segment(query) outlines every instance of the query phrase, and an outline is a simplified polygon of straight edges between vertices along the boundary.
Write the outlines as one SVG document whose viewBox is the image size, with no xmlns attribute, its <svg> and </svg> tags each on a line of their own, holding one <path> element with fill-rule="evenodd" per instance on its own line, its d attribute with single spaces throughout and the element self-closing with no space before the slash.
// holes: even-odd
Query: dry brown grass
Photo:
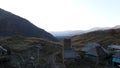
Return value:
<svg viewBox="0 0 120 68">
<path fill-rule="evenodd" d="M 96 42 L 104 46 L 104 47 L 108 47 L 107 46 L 112 44 L 116 45 L 120 45 L 120 29 L 113 29 L 115 30 L 111 29 L 113 30 L 104 30 L 96 31 L 84 34 L 72 37 L 72 45 L 75 47 L 79 47 L 77 46 L 82 47 L 86 44 L 90 42 Z"/>
</svg>

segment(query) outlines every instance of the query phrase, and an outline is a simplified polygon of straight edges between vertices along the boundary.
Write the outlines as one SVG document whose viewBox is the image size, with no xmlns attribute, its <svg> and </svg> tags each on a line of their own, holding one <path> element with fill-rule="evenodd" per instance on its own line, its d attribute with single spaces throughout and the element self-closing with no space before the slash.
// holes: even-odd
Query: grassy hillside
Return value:
<svg viewBox="0 0 120 68">
<path fill-rule="evenodd" d="M 72 37 L 72 44 L 73 46 L 79 48 L 80 50 L 82 46 L 83 47 L 86 43 L 92 42 L 96 42 L 100 44 L 105 47 L 107 47 L 107 46 L 112 44 L 119 45 L 120 45 L 120 29 L 111 29 L 109 30 L 101 30 L 87 33 L 80 35 L 79 35 Z"/>
<path fill-rule="evenodd" d="M 12 36 L 14 37 L 10 37 L 0 40 L 0 45 L 7 45 L 9 47 L 13 50 L 18 51 L 28 50 L 29 49 L 35 45 L 39 44 L 43 44 L 43 46 L 46 45 L 50 46 L 50 45 L 54 47 L 59 47 L 54 45 L 60 45 L 54 42 L 50 41 L 49 41 L 39 38 L 30 37 L 16 36 Z"/>
<path fill-rule="evenodd" d="M 50 61 L 49 62 L 50 58 L 51 55 L 56 53 L 57 51 L 58 53 L 58 54 L 54 56 L 56 56 L 56 60 L 58 63 L 62 63 L 62 54 L 61 49 L 62 51 L 61 45 L 58 43 L 57 43 L 50 41 L 45 40 L 40 38 L 36 38 L 32 37 L 33 38 L 28 37 L 16 36 L 13 37 L 10 37 L 3 39 L 0 40 L 0 45 L 4 47 L 8 47 L 12 53 L 10 59 L 11 57 L 12 62 L 11 60 L 11 64 L 16 65 L 17 65 L 17 62 L 21 63 L 22 61 L 22 64 L 24 60 L 24 62 L 28 62 L 32 56 L 33 57 L 35 58 L 33 62 L 33 63 L 37 65 L 42 64 L 48 64 Z M 42 48 L 40 49 L 39 50 L 36 46 L 41 44 Z"/>
</svg>

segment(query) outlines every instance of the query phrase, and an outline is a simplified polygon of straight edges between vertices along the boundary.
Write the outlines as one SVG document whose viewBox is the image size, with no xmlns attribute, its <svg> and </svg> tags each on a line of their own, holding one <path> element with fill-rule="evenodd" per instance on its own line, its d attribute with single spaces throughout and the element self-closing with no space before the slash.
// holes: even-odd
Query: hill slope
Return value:
<svg viewBox="0 0 120 68">
<path fill-rule="evenodd" d="M 72 43 L 73 46 L 81 48 L 82 47 L 87 43 L 92 42 L 96 42 L 104 46 L 105 47 L 112 44 L 119 45 L 120 45 L 120 29 L 111 29 L 109 30 L 102 30 L 90 32 L 85 34 L 79 35 L 72 37 L 72 41 L 73 45 Z"/>
<path fill-rule="evenodd" d="M 53 41 L 58 41 L 56 38 L 49 33 L 44 30 L 37 27 L 31 23 L 27 20 L 18 16 L 11 13 L 2 9 L 0 9 L 0 36 L 9 36 L 20 35 L 30 37 L 37 37 L 42 38 Z"/>
<path fill-rule="evenodd" d="M 36 38 L 26 37 L 18 36 L 14 36 L 12 37 L 8 37 L 1 40 L 0 41 L 0 46 L 1 46 L 8 50 L 11 53 L 8 55 L 1 55 L 0 58 L 0 63 L 2 62 L 1 60 L 5 60 L 1 57 L 8 57 L 10 60 L 11 61 L 3 64 L 0 64 L 0 67 L 1 68 L 2 65 L 9 63 L 10 65 L 15 67 L 16 68 L 20 68 L 17 66 L 20 66 L 22 68 L 27 68 L 26 66 L 30 66 L 26 64 L 33 63 L 31 64 L 30 64 L 30 65 L 34 66 L 35 65 L 36 67 L 37 65 L 37 68 L 46 68 L 44 67 L 48 66 L 48 62 L 49 62 L 53 63 L 50 61 L 49 61 L 51 58 L 50 59 L 51 55 L 55 54 L 53 58 L 53 60 L 56 59 L 56 63 L 61 63 L 62 65 L 62 54 L 61 50 L 62 46 L 60 44 L 56 43 L 41 39 L 42 38 Z M 17 65 L 17 63 L 21 64 L 22 65 Z M 35 60 L 33 60 L 31 62 L 31 58 Z M 30 67 L 28 68 L 33 68 L 34 67 Z M 3 68 L 7 68 L 9 67 L 5 67 Z M 43 67 L 40 66 L 42 65 Z M 57 51 L 57 55 L 56 53 Z M 49 64 L 51 65 L 53 64 Z M 57 58 L 54 58 L 55 57 Z M 32 64 L 34 64 L 34 65 L 33 65 Z"/>
</svg>

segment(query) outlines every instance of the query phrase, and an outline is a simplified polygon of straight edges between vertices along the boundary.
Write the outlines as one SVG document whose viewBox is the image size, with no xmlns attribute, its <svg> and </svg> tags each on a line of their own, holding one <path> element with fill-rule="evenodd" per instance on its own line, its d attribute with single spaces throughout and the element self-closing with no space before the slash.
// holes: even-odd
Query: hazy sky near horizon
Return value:
<svg viewBox="0 0 120 68">
<path fill-rule="evenodd" d="M 112 27 L 120 24 L 120 0 L 0 0 L 0 8 L 2 8 L 13 13 L 18 15 L 27 19 L 37 26 L 44 29 L 48 31 L 57 31 L 74 30 L 86 30 L 95 27 Z"/>
</svg>

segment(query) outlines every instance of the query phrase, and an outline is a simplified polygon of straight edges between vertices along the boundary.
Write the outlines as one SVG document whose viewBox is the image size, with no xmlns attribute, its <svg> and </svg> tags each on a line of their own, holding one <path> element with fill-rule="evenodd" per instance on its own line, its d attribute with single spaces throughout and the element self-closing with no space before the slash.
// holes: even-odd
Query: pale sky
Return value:
<svg viewBox="0 0 120 68">
<path fill-rule="evenodd" d="M 2 8 L 13 13 L 18 15 L 27 19 L 34 24 L 39 27 L 44 29 L 48 31 L 57 31 L 74 30 L 86 30 L 95 27 L 112 27 L 116 25 L 120 25 L 120 0 L 0 0 L 0 8 Z"/>
</svg>

